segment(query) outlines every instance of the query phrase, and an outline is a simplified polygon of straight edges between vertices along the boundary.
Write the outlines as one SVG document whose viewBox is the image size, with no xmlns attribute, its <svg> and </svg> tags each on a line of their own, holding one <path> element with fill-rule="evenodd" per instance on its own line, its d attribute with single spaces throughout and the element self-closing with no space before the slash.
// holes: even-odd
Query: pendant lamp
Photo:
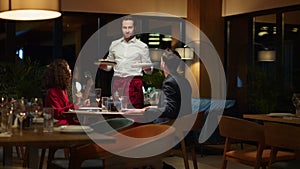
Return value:
<svg viewBox="0 0 300 169">
<path fill-rule="evenodd" d="M 44 20 L 49 19 L 53 19 L 61 16 L 61 13 L 59 12 L 60 6 L 60 0 L 0 0 L 0 19 L 10 20 L 25 21 Z"/>
</svg>

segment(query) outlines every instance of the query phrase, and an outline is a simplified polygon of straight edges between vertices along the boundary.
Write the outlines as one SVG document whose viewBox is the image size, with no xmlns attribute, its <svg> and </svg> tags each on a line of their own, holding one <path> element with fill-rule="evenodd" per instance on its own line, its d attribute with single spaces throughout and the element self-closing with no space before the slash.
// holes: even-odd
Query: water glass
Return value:
<svg viewBox="0 0 300 169">
<path fill-rule="evenodd" d="M 128 101 L 129 101 L 128 96 L 122 96 L 119 98 L 121 103 L 121 108 L 122 110 L 127 109 Z"/>
<path fill-rule="evenodd" d="M 102 100 L 102 110 L 107 110 L 108 106 L 108 97 L 102 97 L 101 102 Z"/>
<path fill-rule="evenodd" d="M 2 107 L 0 108 L 1 116 L 1 133 L 10 134 L 12 134 L 12 111 L 6 107 Z"/>
<path fill-rule="evenodd" d="M 52 108 L 44 108 L 43 111 L 43 117 L 44 121 L 43 126 L 43 132 L 53 132 L 53 125 L 54 121 L 53 123 L 54 117 L 54 109 Z"/>
</svg>

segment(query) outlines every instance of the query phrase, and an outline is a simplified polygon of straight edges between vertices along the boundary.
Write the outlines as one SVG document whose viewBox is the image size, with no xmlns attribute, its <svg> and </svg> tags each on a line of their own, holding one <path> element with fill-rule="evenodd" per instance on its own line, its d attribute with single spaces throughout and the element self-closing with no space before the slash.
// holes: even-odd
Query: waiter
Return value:
<svg viewBox="0 0 300 169">
<path fill-rule="evenodd" d="M 113 66 L 114 72 L 112 83 L 112 94 L 121 96 L 122 95 L 129 96 L 131 104 L 134 108 L 143 108 L 144 106 L 143 84 L 142 81 L 143 72 L 147 74 L 151 74 L 153 69 L 151 66 L 132 66 L 140 63 L 147 63 L 152 64 L 149 55 L 149 49 L 147 45 L 141 41 L 137 39 L 134 35 L 134 19 L 130 16 L 126 16 L 122 18 L 122 29 L 123 37 L 119 39 L 112 42 L 110 46 L 108 55 L 107 60 L 116 62 L 116 65 Z M 112 70 L 112 66 L 100 64 L 100 69 L 108 71 Z"/>
</svg>

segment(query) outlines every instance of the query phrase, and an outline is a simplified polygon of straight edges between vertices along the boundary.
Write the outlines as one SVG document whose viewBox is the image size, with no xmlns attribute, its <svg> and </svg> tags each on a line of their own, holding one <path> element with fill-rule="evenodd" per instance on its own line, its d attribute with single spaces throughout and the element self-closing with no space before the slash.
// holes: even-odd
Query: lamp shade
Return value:
<svg viewBox="0 0 300 169">
<path fill-rule="evenodd" d="M 194 49 L 192 48 L 188 48 L 189 47 L 185 48 L 177 48 L 175 49 L 179 54 L 181 57 L 181 59 L 186 60 L 190 60 L 194 59 Z"/>
<path fill-rule="evenodd" d="M 0 0 L 0 17 L 1 19 L 12 20 L 27 21 L 40 20 L 53 19 L 61 16 L 61 13 L 59 12 L 60 6 L 60 1 L 58 0 Z"/>
<path fill-rule="evenodd" d="M 160 62 L 163 51 L 162 49 L 150 48 L 149 53 L 151 60 L 151 61 L 156 62 Z"/>
<path fill-rule="evenodd" d="M 258 51 L 258 61 L 262 61 L 269 62 L 275 61 L 276 57 L 276 52 L 272 50 L 264 50 L 262 51 Z"/>
</svg>

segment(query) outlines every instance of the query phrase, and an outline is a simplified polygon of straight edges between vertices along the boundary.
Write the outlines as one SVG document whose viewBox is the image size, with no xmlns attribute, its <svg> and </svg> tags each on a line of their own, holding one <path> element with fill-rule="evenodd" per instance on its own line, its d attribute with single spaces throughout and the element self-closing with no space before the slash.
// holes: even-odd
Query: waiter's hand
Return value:
<svg viewBox="0 0 300 169">
<path fill-rule="evenodd" d="M 153 71 L 153 67 L 151 66 L 147 67 L 143 67 L 143 71 L 147 74 L 147 73 L 151 73 Z"/>
</svg>

